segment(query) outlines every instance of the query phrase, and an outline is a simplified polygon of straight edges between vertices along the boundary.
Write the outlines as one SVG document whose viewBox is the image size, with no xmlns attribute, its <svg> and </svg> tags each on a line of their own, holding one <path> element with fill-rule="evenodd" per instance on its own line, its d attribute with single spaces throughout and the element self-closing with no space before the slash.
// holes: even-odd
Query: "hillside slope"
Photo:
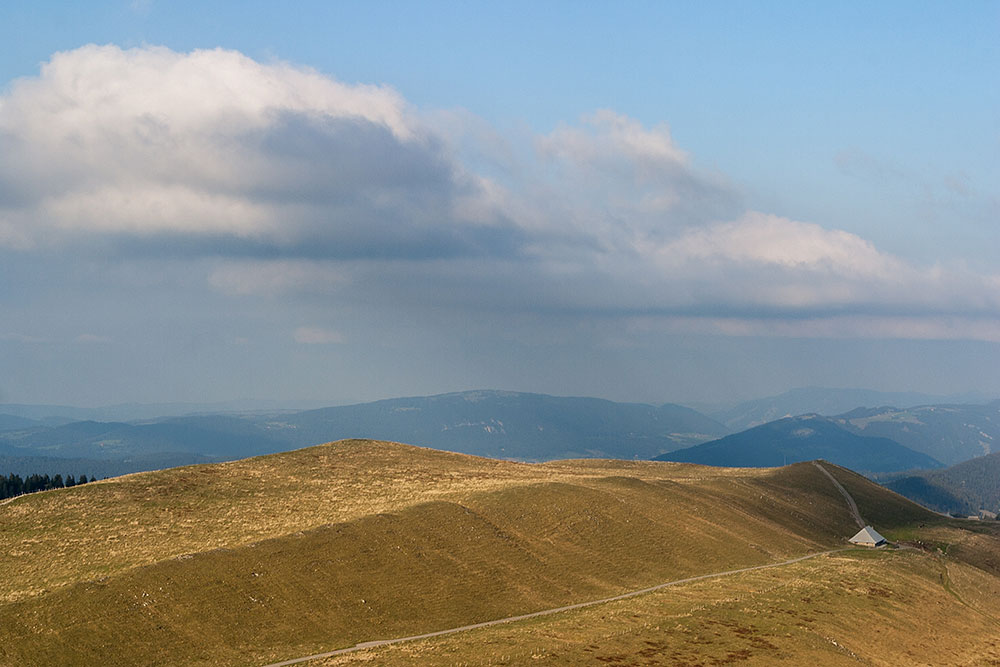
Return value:
<svg viewBox="0 0 1000 667">
<path fill-rule="evenodd" d="M 848 431 L 830 419 L 813 414 L 798 417 L 782 419 L 713 441 L 658 456 L 656 460 L 694 463 L 713 466 L 774 467 L 785 464 L 822 458 L 848 468 L 873 472 L 889 472 L 915 469 L 938 468 L 942 465 L 930 457 L 905 447 L 889 439 L 863 436 Z"/>
</svg>

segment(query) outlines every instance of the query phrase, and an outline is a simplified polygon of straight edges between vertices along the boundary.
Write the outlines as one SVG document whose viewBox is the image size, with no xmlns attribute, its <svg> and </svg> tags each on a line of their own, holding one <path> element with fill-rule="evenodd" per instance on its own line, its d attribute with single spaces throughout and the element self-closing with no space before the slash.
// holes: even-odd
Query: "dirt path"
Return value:
<svg viewBox="0 0 1000 667">
<path fill-rule="evenodd" d="M 862 518 L 856 503 L 853 498 L 849 493 L 832 475 L 832 474 L 817 461 L 813 461 L 814 465 L 827 476 L 844 497 L 855 520 L 860 528 L 864 528 L 867 524 Z"/>
<path fill-rule="evenodd" d="M 350 647 L 270 664 L 264 667 L 282 667 L 318 659 L 326 658 L 366 649 L 441 636 L 505 623 L 509 623 L 568 611 L 625 599 L 653 592 L 664 588 L 698 581 L 788 565 L 810 559 L 846 550 L 848 546 L 828 551 L 813 553 L 776 563 L 754 566 L 732 570 L 695 576 L 676 580 L 606 598 L 584 602 L 546 610 L 473 624 L 417 635 L 399 638 L 363 642 Z"/>
</svg>

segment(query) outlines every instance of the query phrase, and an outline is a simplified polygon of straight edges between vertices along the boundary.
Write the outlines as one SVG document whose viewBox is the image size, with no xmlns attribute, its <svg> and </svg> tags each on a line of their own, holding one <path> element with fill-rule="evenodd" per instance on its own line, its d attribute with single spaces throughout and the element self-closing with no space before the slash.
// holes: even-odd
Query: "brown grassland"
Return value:
<svg viewBox="0 0 1000 667">
<path fill-rule="evenodd" d="M 872 554 L 846 552 L 783 567 L 692 583 L 635 598 L 534 620 L 348 654 L 313 663 L 326 666 L 373 664 L 414 665 L 704 665 L 750 664 L 755 665 L 1000 665 L 1000 638 L 996 622 L 997 601 L 987 601 L 993 618 L 978 608 L 964 605 L 941 584 L 942 564 L 904 551 Z M 983 577 L 973 567 L 954 563 L 949 568 L 953 579 L 966 576 Z M 971 588 L 982 586 L 982 581 L 969 581 Z"/>
<path fill-rule="evenodd" d="M 685 577 L 763 564 L 842 546 L 856 528 L 839 493 L 814 465 L 798 464 L 778 469 L 725 469 L 655 462 L 589 461 L 519 464 L 373 441 L 347 441 L 242 461 L 145 473 L 23 497 L 0 507 L 0 665 L 51 664 L 264 664 L 379 639 L 412 635 L 601 598 Z M 419 664 L 669 664 L 896 662 L 939 664 L 1000 664 L 1000 541 L 992 527 L 944 520 L 848 471 L 826 465 L 857 500 L 863 515 L 884 534 L 914 547 L 876 552 L 852 550 L 796 564 L 692 583 L 624 600 L 531 620 L 338 656 L 328 663 Z"/>
</svg>

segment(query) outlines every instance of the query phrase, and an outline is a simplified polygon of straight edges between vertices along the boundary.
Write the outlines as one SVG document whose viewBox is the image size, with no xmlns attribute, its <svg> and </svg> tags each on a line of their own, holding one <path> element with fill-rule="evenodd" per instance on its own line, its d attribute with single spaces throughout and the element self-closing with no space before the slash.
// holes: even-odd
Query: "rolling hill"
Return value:
<svg viewBox="0 0 1000 667">
<path fill-rule="evenodd" d="M 822 458 L 848 468 L 870 472 L 885 472 L 942 467 L 941 463 L 926 455 L 907 448 L 890 439 L 857 435 L 843 428 L 832 420 L 816 415 L 805 415 L 798 417 L 782 419 L 713 441 L 658 456 L 655 460 L 695 463 L 706 465 L 734 467 L 774 467 L 796 462 Z"/>
<path fill-rule="evenodd" d="M 720 469 L 672 463 L 586 460 L 528 464 L 486 459 L 390 443 L 352 440 L 239 461 L 144 473 L 14 499 L 0 508 L 0 664 L 267 664 L 373 639 L 412 635 L 615 595 L 687 577 L 767 564 L 838 548 L 857 529 L 839 492 L 816 466 L 804 463 L 777 469 Z M 843 468 L 826 467 L 854 497 L 866 518 L 888 536 L 951 546 L 946 557 L 930 557 L 918 549 L 894 552 L 844 551 L 795 564 L 685 584 L 621 601 L 444 638 L 344 656 L 380 664 L 547 661 L 551 664 L 590 662 L 743 660 L 835 663 L 849 658 L 836 643 L 864 633 L 879 614 L 897 661 L 906 657 L 900 646 L 925 647 L 924 625 L 947 634 L 926 655 L 998 655 L 985 613 L 998 612 L 996 599 L 982 594 L 999 581 L 986 555 L 999 544 L 990 532 L 970 533 Z M 878 657 L 870 644 L 851 643 L 855 656 Z M 901 622 L 907 611 L 920 608 L 919 624 Z"/>
</svg>

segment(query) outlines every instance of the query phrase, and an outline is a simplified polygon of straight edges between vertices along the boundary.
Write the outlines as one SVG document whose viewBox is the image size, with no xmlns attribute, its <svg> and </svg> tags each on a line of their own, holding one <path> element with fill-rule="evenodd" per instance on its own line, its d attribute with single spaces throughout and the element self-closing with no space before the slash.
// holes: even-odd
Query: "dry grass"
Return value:
<svg viewBox="0 0 1000 667">
<path fill-rule="evenodd" d="M 45 593 L 67 584 L 110 575 L 135 567 L 186 554 L 239 545 L 436 500 L 458 501 L 473 494 L 518 484 L 551 481 L 578 481 L 618 474 L 647 478 L 689 479 L 693 467 L 666 463 L 597 462 L 532 465 L 492 460 L 396 444 L 365 441 L 345 441 L 297 451 L 227 463 L 136 474 L 79 487 L 26 496 L 0 508 L 0 601 L 11 601 Z M 760 471 L 744 471 L 745 475 L 760 475 Z"/>
<path fill-rule="evenodd" d="M 615 665 L 851 665 L 862 664 L 885 665 L 985 665 L 1000 662 L 1000 641 L 996 622 L 964 604 L 940 583 L 940 566 L 933 557 L 914 552 L 848 554 L 812 560 L 785 567 L 693 583 L 635 598 L 543 618 L 345 655 L 309 664 L 446 665 L 604 664 Z M 950 567 L 964 577 L 983 577 L 975 568 L 955 563 Z M 980 601 L 994 614 L 1000 612 L 1000 598 L 984 595 Z M 985 583 L 996 586 L 995 578 L 969 583 L 976 590 Z"/>
<path fill-rule="evenodd" d="M 816 497 L 815 525 L 804 516 L 799 519 L 813 530 L 802 534 L 764 516 L 773 507 L 781 517 L 790 516 L 802 499 L 786 488 L 743 478 L 711 479 L 710 489 L 699 484 L 618 476 L 580 478 L 585 483 L 535 482 L 467 493 L 462 502 L 437 500 L 246 545 L 162 561 L 93 582 L 79 583 L 0 607 L 0 655 L 15 665 L 31 659 L 85 665 L 108 657 L 104 646 L 115 644 L 115 658 L 126 664 L 261 663 L 350 644 L 372 638 L 401 636 L 598 598 L 690 575 L 776 561 L 836 543 L 839 523 L 824 520 L 841 509 Z M 731 506 L 732 499 L 746 495 L 744 507 Z M 761 517 L 752 512 L 755 503 L 762 508 Z"/>
</svg>

